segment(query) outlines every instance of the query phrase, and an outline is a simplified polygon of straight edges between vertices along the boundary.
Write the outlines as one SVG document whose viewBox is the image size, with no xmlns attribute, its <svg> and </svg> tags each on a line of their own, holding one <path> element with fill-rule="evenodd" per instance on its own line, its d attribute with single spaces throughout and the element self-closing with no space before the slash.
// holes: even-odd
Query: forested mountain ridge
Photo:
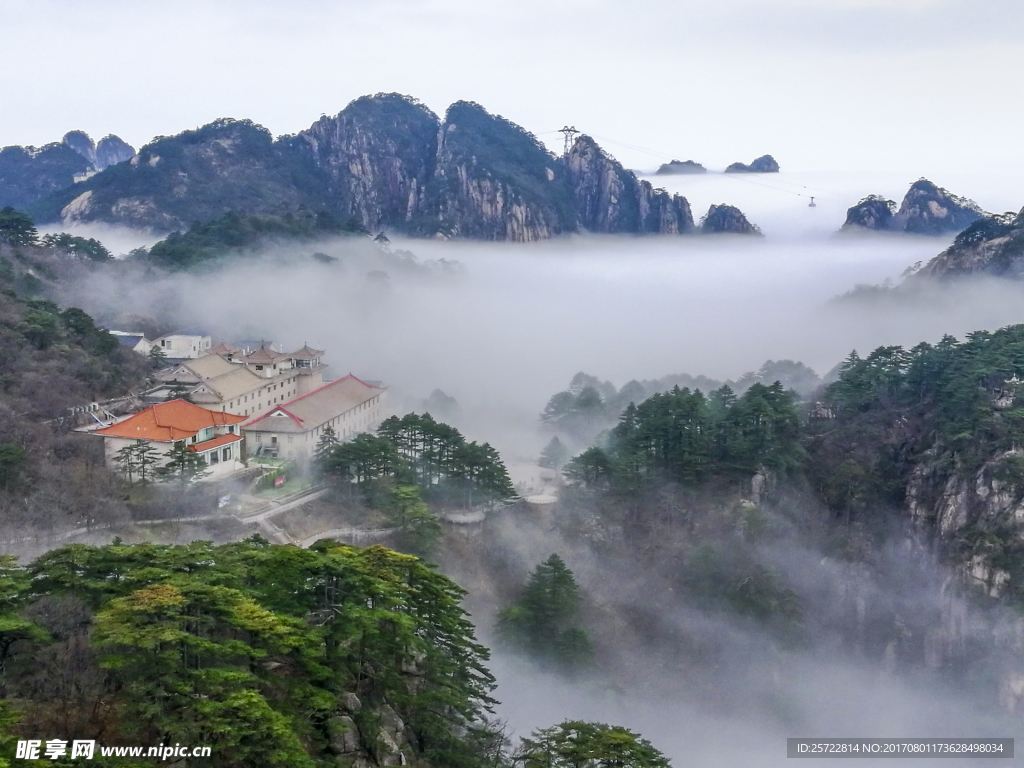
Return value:
<svg viewBox="0 0 1024 768">
<path fill-rule="evenodd" d="M 999 217 L 988 217 L 977 220 L 958 235 L 951 246 L 931 260 L 915 274 L 915 278 L 934 278 L 945 279 L 977 274 L 1020 279 L 1024 273 L 1024 208 L 1015 217 L 1011 214 Z"/>
<path fill-rule="evenodd" d="M 413 99 L 394 93 L 357 98 L 335 117 L 324 117 L 297 135 L 273 139 L 267 130 L 249 121 L 224 119 L 173 137 L 158 137 L 128 162 L 115 165 L 81 183 L 37 198 L 29 210 L 41 221 L 102 221 L 169 232 L 235 212 L 245 215 L 282 215 L 303 206 L 349 220 L 371 231 L 389 229 L 417 236 L 446 236 L 524 242 L 579 231 L 631 234 L 680 234 L 694 230 L 687 200 L 653 188 L 601 151 L 590 137 L 579 137 L 566 158 L 555 157 L 528 131 L 472 102 L 455 102 L 442 120 Z"/>
</svg>

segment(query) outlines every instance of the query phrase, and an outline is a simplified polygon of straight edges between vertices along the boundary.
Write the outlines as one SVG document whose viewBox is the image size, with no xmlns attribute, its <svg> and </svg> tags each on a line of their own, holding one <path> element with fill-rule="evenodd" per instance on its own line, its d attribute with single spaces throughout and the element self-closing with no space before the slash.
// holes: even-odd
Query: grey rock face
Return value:
<svg viewBox="0 0 1024 768">
<path fill-rule="evenodd" d="M 102 170 L 112 165 L 132 159 L 136 154 L 133 148 L 115 135 L 109 135 L 100 140 L 98 146 L 84 131 L 69 131 L 62 139 L 62 143 L 72 149 L 84 158 L 97 170 Z"/>
<path fill-rule="evenodd" d="M 62 140 L 62 143 L 76 152 L 87 160 L 94 168 L 96 165 L 96 148 L 92 139 L 83 131 L 76 130 L 67 132 Z"/>
<path fill-rule="evenodd" d="M 348 712 L 353 713 L 360 711 L 362 707 L 361 701 L 355 693 L 350 692 L 346 692 L 342 694 L 340 699 L 342 707 Z"/>
<path fill-rule="evenodd" d="M 752 161 L 749 165 L 737 162 L 732 164 L 726 168 L 726 173 L 774 173 L 780 171 L 780 167 L 771 155 L 764 155 Z"/>
<path fill-rule="evenodd" d="M 359 733 L 354 720 L 346 715 L 332 717 L 327 721 L 328 731 L 330 735 L 332 747 L 340 754 L 353 753 L 363 749 Z"/>
<path fill-rule="evenodd" d="M 98 142 L 95 152 L 95 167 L 99 170 L 130 160 L 136 155 L 135 149 L 115 135 L 108 135 Z"/>
<path fill-rule="evenodd" d="M 912 184 L 903 200 L 899 210 L 894 217 L 892 225 L 895 230 L 913 233 L 937 235 L 960 231 L 984 216 L 985 212 L 972 201 L 957 196 L 923 178 Z"/>
<path fill-rule="evenodd" d="M 701 164 L 691 160 L 683 161 L 673 160 L 668 163 L 661 165 L 656 172 L 657 175 L 671 175 L 702 174 L 707 172 L 705 167 Z"/>
<path fill-rule="evenodd" d="M 702 234 L 711 234 L 728 233 L 763 236 L 758 227 L 749 222 L 743 213 L 737 207 L 721 204 L 723 205 L 712 205 L 701 221 L 700 228 Z"/>
<path fill-rule="evenodd" d="M 372 231 L 388 226 L 401 227 L 422 213 L 424 189 L 434 170 L 439 120 L 430 110 L 411 99 L 397 94 L 380 94 L 356 99 L 335 117 L 323 117 L 298 136 L 316 164 L 329 178 L 329 193 L 341 209 Z"/>
<path fill-rule="evenodd" d="M 692 214 L 688 201 L 679 195 L 671 195 L 662 189 L 655 189 L 648 181 L 642 181 L 606 153 L 588 136 L 580 136 L 564 160 L 568 172 L 579 223 L 585 231 L 606 233 L 653 234 L 681 234 L 691 232 L 694 227 Z"/>
<path fill-rule="evenodd" d="M 845 230 L 852 228 L 859 228 L 871 230 L 886 230 L 891 229 L 893 216 L 896 210 L 896 203 L 881 196 L 872 195 L 863 199 L 856 205 L 848 209 L 847 218 L 842 227 Z"/>
<path fill-rule="evenodd" d="M 975 274 L 982 274 L 1019 279 L 1024 278 L 1024 208 L 1019 215 L 1008 214 L 978 219 L 959 234 L 951 246 L 934 258 L 914 275 L 912 279 L 931 278 L 946 279 Z"/>
<path fill-rule="evenodd" d="M 894 202 L 877 195 L 871 195 L 849 209 L 843 228 L 859 227 L 865 229 L 890 231 L 932 235 L 942 235 L 960 231 L 988 215 L 973 201 L 957 196 L 923 178 L 912 184 L 897 211 Z"/>
</svg>

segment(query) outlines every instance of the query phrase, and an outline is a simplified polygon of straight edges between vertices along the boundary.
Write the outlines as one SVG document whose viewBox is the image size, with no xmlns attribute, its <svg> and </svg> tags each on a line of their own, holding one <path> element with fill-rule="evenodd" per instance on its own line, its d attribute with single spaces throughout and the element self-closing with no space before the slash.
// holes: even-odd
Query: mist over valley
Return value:
<svg viewBox="0 0 1024 768">
<path fill-rule="evenodd" d="M 787 765 L 787 739 L 974 739 L 957 764 L 990 765 L 1024 735 L 1024 170 L 1004 84 L 1022 54 L 1016 5 L 850 0 L 825 9 L 799 0 L 593 8 L 570 4 L 491 7 L 413 1 L 396 6 L 222 6 L 71 12 L 11 11 L 14 115 L 0 116 L 0 763 L 236 768 L 739 768 Z M 44 30 L 52 49 L 27 72 L 17 37 L 38 40 Z"/>
</svg>

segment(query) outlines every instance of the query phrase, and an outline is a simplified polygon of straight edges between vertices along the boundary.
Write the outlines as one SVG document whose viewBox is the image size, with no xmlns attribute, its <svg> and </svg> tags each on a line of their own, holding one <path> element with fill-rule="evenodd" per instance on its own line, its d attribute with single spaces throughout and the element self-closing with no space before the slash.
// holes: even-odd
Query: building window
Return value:
<svg viewBox="0 0 1024 768">
<path fill-rule="evenodd" d="M 262 371 L 264 367 L 261 365 L 256 365 L 255 367 L 257 371 Z"/>
<path fill-rule="evenodd" d="M 290 445 L 293 441 L 293 436 L 289 435 L 287 439 L 287 440 Z"/>
<path fill-rule="evenodd" d="M 207 453 L 208 459 L 208 464 L 213 465 L 218 464 L 220 459 L 217 451 L 215 450 Z"/>
<path fill-rule="evenodd" d="M 258 443 L 262 443 L 262 434 L 258 432 L 256 433 L 255 434 L 255 442 Z"/>
<path fill-rule="evenodd" d="M 278 442 L 277 436 L 272 434 L 271 439 L 271 444 L 276 446 Z"/>
<path fill-rule="evenodd" d="M 223 449 L 222 453 L 222 457 L 224 461 L 229 461 L 232 457 L 232 451 L 230 446 Z"/>
</svg>

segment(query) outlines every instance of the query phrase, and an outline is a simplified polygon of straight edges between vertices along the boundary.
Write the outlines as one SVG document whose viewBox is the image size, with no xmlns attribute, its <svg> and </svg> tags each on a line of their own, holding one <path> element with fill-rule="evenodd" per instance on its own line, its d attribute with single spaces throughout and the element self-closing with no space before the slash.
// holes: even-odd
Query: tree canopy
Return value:
<svg viewBox="0 0 1024 768">
<path fill-rule="evenodd" d="M 59 717 L 73 716 L 81 738 L 98 738 L 101 743 L 202 744 L 212 747 L 214 766 L 335 766 L 339 748 L 331 730 L 346 710 L 358 729 L 358 748 L 376 757 L 382 708 L 389 707 L 404 720 L 406 737 L 418 756 L 439 765 L 476 766 L 480 761 L 473 739 L 492 703 L 493 679 L 485 667 L 488 651 L 477 643 L 460 602 L 463 590 L 416 558 L 376 547 L 363 550 L 324 541 L 309 550 L 276 546 L 257 537 L 220 547 L 202 541 L 182 546 L 112 544 L 102 547 L 74 545 L 51 551 L 24 568 L 0 560 L 0 701 L 17 719 L 11 728 L 21 738 L 53 737 Z M 353 708 L 350 695 L 363 704 Z"/>
</svg>

